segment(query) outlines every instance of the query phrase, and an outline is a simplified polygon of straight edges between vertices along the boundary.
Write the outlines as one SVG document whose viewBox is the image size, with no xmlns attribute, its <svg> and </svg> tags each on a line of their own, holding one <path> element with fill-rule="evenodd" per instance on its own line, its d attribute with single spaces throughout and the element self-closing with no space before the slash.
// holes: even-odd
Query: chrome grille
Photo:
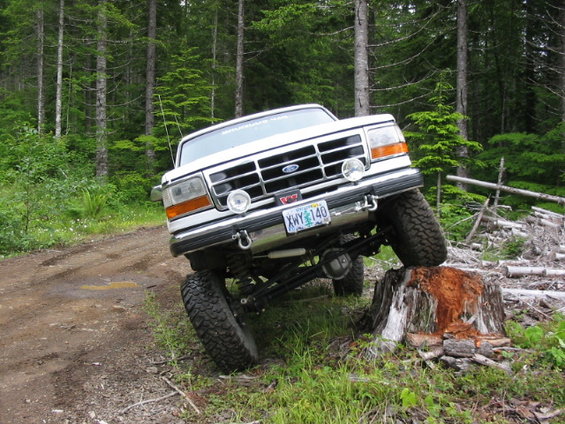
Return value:
<svg viewBox="0 0 565 424">
<path fill-rule="evenodd" d="M 302 188 L 309 187 L 338 178 L 341 174 L 341 166 L 344 160 L 351 158 L 359 158 L 366 166 L 366 155 L 360 135 L 349 136 L 299 147 L 287 146 L 281 153 L 279 148 L 274 154 L 267 157 L 250 157 L 249 162 L 232 166 L 228 165 L 223 169 L 219 170 L 215 169 L 209 176 L 212 195 L 217 206 L 222 210 L 226 209 L 226 202 L 228 193 L 236 189 L 243 189 L 250 195 L 253 202 L 270 197 L 275 193 L 292 188 Z M 289 165 L 298 165 L 298 169 L 291 173 L 286 173 L 282 170 Z"/>
</svg>

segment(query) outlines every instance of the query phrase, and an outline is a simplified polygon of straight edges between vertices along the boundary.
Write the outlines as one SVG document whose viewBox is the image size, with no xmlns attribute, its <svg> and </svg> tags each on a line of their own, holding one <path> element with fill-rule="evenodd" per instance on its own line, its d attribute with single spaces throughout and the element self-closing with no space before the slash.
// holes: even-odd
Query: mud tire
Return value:
<svg viewBox="0 0 565 424">
<path fill-rule="evenodd" d="M 378 216 L 380 226 L 392 226 L 392 233 L 388 240 L 396 254 L 405 266 L 438 266 L 446 260 L 447 254 L 446 242 L 440 226 L 431 208 L 419 190 L 411 190 L 397 196 L 384 205 Z"/>
<path fill-rule="evenodd" d="M 364 266 L 363 257 L 361 255 L 352 261 L 352 266 L 350 270 L 343 279 L 336 280 L 332 280 L 335 295 L 340 297 L 351 296 L 361 296 L 363 292 L 364 280 Z M 353 234 L 345 234 L 340 237 L 340 244 L 344 244 L 356 238 Z"/>
<path fill-rule="evenodd" d="M 200 271 L 188 276 L 181 286 L 181 294 L 187 313 L 196 333 L 209 355 L 223 372 L 229 373 L 247 368 L 256 363 L 258 359 L 257 348 L 253 336 L 243 320 L 240 314 L 235 315 L 231 307 L 231 297 L 225 288 L 224 281 L 219 272 L 213 271 Z"/>
</svg>

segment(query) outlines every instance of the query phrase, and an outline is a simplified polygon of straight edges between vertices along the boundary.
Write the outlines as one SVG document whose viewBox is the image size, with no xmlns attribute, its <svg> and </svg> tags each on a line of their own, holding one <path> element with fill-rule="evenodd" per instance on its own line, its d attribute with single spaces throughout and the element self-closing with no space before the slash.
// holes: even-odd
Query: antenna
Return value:
<svg viewBox="0 0 565 424">
<path fill-rule="evenodd" d="M 181 129 L 178 119 L 176 115 L 174 115 L 175 120 L 177 127 L 178 130 L 181 136 L 182 139 L 184 136 Z"/>
<path fill-rule="evenodd" d="M 169 149 L 172 161 L 173 166 L 174 168 L 175 162 L 173 154 L 172 147 L 170 140 L 170 138 L 166 121 L 162 103 L 161 97 L 158 93 L 160 108 L 164 124 Z"/>
</svg>

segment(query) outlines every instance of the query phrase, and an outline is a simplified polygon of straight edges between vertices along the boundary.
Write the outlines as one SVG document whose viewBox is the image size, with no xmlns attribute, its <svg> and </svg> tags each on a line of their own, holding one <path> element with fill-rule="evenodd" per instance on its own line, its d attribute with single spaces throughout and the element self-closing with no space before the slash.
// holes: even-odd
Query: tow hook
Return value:
<svg viewBox="0 0 565 424">
<path fill-rule="evenodd" d="M 378 197 L 374 195 L 366 195 L 364 199 L 364 203 L 358 202 L 357 205 L 356 209 L 359 211 L 366 211 L 364 210 L 371 212 L 376 211 L 378 207 Z"/>
<path fill-rule="evenodd" d="M 240 231 L 233 235 L 232 234 L 232 239 L 237 240 L 238 244 L 238 245 L 242 250 L 246 250 L 250 249 L 253 242 L 246 230 L 240 230 Z"/>
</svg>

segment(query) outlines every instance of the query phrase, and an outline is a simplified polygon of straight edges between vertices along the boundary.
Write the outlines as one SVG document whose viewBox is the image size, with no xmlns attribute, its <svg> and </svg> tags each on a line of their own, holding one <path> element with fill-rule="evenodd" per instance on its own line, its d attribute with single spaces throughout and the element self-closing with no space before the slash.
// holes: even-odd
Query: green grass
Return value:
<svg viewBox="0 0 565 424">
<path fill-rule="evenodd" d="M 179 322 L 187 322 L 181 305 L 174 313 L 157 313 L 167 317 L 157 328 L 156 337 L 165 352 L 175 351 L 180 356 L 185 348 L 190 349 L 191 360 L 176 363 L 176 381 L 201 400 L 202 415 L 198 415 L 188 408 L 183 412 L 186 423 L 244 423 L 258 421 L 262 423 L 320 423 L 513 423 L 524 422 L 506 406 L 513 401 L 535 401 L 550 411 L 565 407 L 565 393 L 562 370 L 554 363 L 539 360 L 551 348 L 555 348 L 562 330 L 562 319 L 557 315 L 554 321 L 543 326 L 542 335 L 514 327 L 510 333 L 522 335 L 527 341 L 539 336 L 537 346 L 525 351 L 513 353 L 514 373 L 509 375 L 500 370 L 478 366 L 462 376 L 438 366 L 433 370 L 427 367 L 413 350 L 401 348 L 394 354 L 371 360 L 363 356 L 364 348 L 372 337 L 356 335 L 352 324 L 369 303 L 370 299 L 334 298 L 329 283 L 321 282 L 292 293 L 273 305 L 264 313 L 250 320 L 260 349 L 261 363 L 246 372 L 221 379 L 216 378 L 218 371 L 205 355 L 192 330 Z M 547 422 L 563 422 L 557 417 Z"/>
<path fill-rule="evenodd" d="M 164 224 L 165 220 L 162 204 L 149 202 L 115 206 L 95 204 L 91 204 L 87 201 L 88 212 L 84 215 L 70 214 L 62 214 L 55 216 L 48 216 L 35 220 L 27 231 L 13 232 L 9 233 L 10 228 L 5 229 L 0 235 L 0 258 L 12 256 L 43 248 L 58 247 L 64 247 L 88 240 L 100 235 L 106 235 L 130 231 L 140 227 Z M 99 203 L 95 199 L 93 203 Z"/>
</svg>

